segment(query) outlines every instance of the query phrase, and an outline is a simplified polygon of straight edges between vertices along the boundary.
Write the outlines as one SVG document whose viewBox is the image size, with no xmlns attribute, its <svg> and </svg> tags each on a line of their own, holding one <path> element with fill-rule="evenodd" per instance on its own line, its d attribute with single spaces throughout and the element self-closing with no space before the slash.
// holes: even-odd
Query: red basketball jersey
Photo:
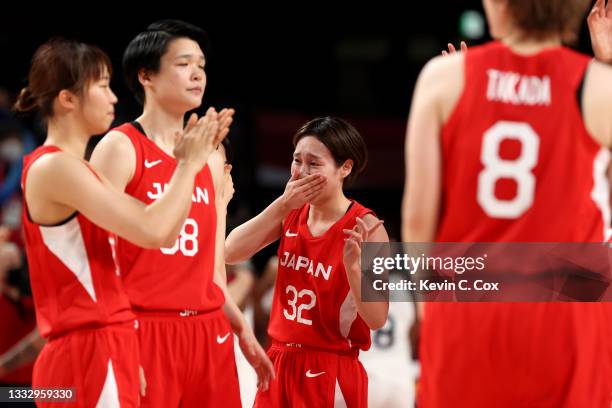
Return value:
<svg viewBox="0 0 612 408">
<path fill-rule="evenodd" d="M 454 111 L 442 130 L 441 141 L 443 164 L 443 185 L 441 219 L 436 241 L 492 242 L 497 241 L 552 241 L 559 242 L 602 241 L 610 221 L 606 174 L 609 152 L 598 145 L 586 130 L 578 103 L 581 85 L 589 61 L 588 57 L 562 47 L 546 50 L 532 56 L 520 56 L 498 41 L 469 50 L 465 55 L 465 84 L 463 93 Z"/>
<path fill-rule="evenodd" d="M 356 218 L 373 212 L 354 200 L 346 214 L 321 236 L 313 238 L 307 224 L 310 205 L 308 204 L 291 212 L 284 221 L 278 253 L 279 262 L 268 333 L 272 339 L 285 343 L 297 343 L 332 351 L 347 351 L 353 348 L 370 349 L 370 330 L 358 313 L 350 288 L 343 262 L 343 251 L 346 235 L 342 230 L 354 228 Z"/>
<path fill-rule="evenodd" d="M 610 221 L 607 180 L 605 174 L 610 154 L 595 142 L 585 128 L 579 104 L 582 84 L 589 58 L 562 47 L 545 50 L 530 56 L 519 56 L 499 41 L 469 50 L 465 55 L 465 87 L 457 106 L 440 133 L 443 171 L 441 219 L 436 240 L 444 242 L 564 242 L 603 241 Z M 439 303 L 427 303 L 422 330 L 421 353 L 422 380 L 419 387 L 419 405 L 436 407 L 449 406 L 463 407 L 488 406 L 493 402 L 500 406 L 599 406 L 610 398 L 609 367 L 605 339 L 609 308 L 605 303 Z"/>
<path fill-rule="evenodd" d="M 123 239 L 118 240 L 117 251 L 118 261 L 121 267 L 123 280 L 132 305 L 137 309 L 156 310 L 184 310 L 207 311 L 219 308 L 224 304 L 224 297 L 220 288 L 213 282 L 216 224 L 215 194 L 211 172 L 207 164 L 196 176 L 191 209 L 178 238 L 173 247 L 158 249 L 143 249 Z M 173 174 L 177 164 L 176 159 L 167 154 L 133 125 L 128 123 L 121 126 L 116 129 L 129 137 L 135 149 L 136 159 L 134 175 L 124 191 L 147 204 L 152 203 L 162 195 Z"/>
<path fill-rule="evenodd" d="M 31 221 L 27 208 L 25 190 L 27 174 L 30 167 L 40 156 L 60 151 L 56 146 L 42 146 L 25 157 L 22 175 L 23 205 L 23 224 L 31 285 L 33 294 L 39 332 L 44 337 L 57 336 L 71 330 L 86 327 L 96 327 L 108 324 L 127 321 L 135 318 L 130 309 L 130 305 L 119 276 L 120 272 L 114 261 L 109 233 L 96 225 L 79 213 L 60 224 L 44 226 Z"/>
</svg>

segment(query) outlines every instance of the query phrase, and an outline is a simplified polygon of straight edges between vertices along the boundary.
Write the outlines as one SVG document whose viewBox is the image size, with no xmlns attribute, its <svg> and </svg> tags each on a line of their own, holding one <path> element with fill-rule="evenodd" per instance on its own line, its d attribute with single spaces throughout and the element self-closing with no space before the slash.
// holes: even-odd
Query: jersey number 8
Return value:
<svg viewBox="0 0 612 408">
<path fill-rule="evenodd" d="M 162 253 L 168 255 L 173 255 L 180 251 L 185 256 L 191 257 L 196 255 L 198 251 L 198 241 L 197 239 L 199 230 L 197 222 L 193 219 L 187 218 L 182 228 L 179 236 L 174 245 L 169 248 L 160 248 Z"/>
<path fill-rule="evenodd" d="M 537 163 L 540 139 L 529 124 L 522 122 L 499 121 L 484 133 L 481 155 L 481 161 L 484 167 L 478 177 L 477 201 L 487 215 L 493 218 L 512 219 L 520 217 L 533 203 L 535 192 L 536 181 L 532 171 Z M 495 195 L 495 186 L 497 181 L 503 178 L 515 180 L 517 187 L 516 197 L 510 200 L 500 200 Z M 514 160 L 505 160 L 499 157 L 499 147 L 504 139 L 514 139 L 519 141 L 521 145 L 521 156 Z"/>
</svg>

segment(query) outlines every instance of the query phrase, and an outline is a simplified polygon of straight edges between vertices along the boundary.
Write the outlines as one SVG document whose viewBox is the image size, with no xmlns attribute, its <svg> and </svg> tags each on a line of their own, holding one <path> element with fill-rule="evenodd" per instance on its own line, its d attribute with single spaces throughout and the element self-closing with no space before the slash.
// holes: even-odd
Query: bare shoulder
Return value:
<svg viewBox="0 0 612 408">
<path fill-rule="evenodd" d="M 113 186 L 122 192 L 132 179 L 136 170 L 136 151 L 129 137 L 121 131 L 116 130 L 112 130 L 102 138 L 93 151 L 90 162 L 97 171 L 101 175 L 108 179 Z"/>
<path fill-rule="evenodd" d="M 85 194 L 88 185 L 91 185 L 94 177 L 92 172 L 88 170 L 84 161 L 70 154 L 63 152 L 56 152 L 45 155 L 34 162 L 29 169 L 25 187 L 27 199 L 33 198 L 52 201 L 58 203 L 63 202 L 63 196 L 71 196 L 74 194 Z"/>
<path fill-rule="evenodd" d="M 592 91 L 603 94 L 609 97 L 609 92 L 612 87 L 612 66 L 595 60 L 592 60 L 589 64 L 587 73 L 585 79 L 585 91 Z M 607 105 L 612 106 L 612 103 Z"/>
<path fill-rule="evenodd" d="M 430 81 L 435 79 L 444 81 L 447 76 L 462 76 L 463 74 L 465 57 L 463 53 L 457 53 L 446 56 L 437 56 L 428 61 L 421 73 L 422 77 Z"/>
<path fill-rule="evenodd" d="M 432 59 L 426 64 L 422 70 L 418 80 L 419 96 L 422 100 L 426 100 L 433 104 L 438 108 L 442 121 L 446 121 L 454 109 L 464 89 L 464 69 L 465 55 L 460 53 L 444 56 L 438 56 Z"/>
<path fill-rule="evenodd" d="M 597 61 L 590 61 L 585 79 L 584 90 L 582 98 L 584 119 L 586 127 L 597 143 L 608 147 L 612 146 L 612 104 L 608 101 L 612 92 L 612 67 Z"/>
<path fill-rule="evenodd" d="M 112 155 L 114 158 L 117 155 L 123 156 L 128 155 L 135 155 L 135 150 L 131 141 L 127 135 L 120 131 L 116 130 L 112 130 L 104 136 L 96 146 L 92 155 L 92 161 L 99 159 L 102 156 Z"/>
<path fill-rule="evenodd" d="M 606 64 L 596 60 L 592 60 L 589 64 L 589 71 L 590 69 L 589 75 L 600 75 L 608 78 L 612 78 L 612 66 L 608 64 Z"/>
<path fill-rule="evenodd" d="M 27 180 L 28 184 L 48 181 L 58 182 L 62 182 L 66 177 L 70 177 L 76 171 L 78 172 L 79 167 L 83 167 L 84 165 L 82 161 L 70 154 L 60 151 L 46 154 L 35 161 L 28 170 L 28 175 Z"/>
</svg>

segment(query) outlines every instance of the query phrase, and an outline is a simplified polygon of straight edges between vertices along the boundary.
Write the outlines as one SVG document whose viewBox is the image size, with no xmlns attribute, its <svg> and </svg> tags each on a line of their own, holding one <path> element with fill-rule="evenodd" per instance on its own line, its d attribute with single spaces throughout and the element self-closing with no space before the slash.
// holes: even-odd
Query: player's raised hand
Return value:
<svg viewBox="0 0 612 408">
<path fill-rule="evenodd" d="M 232 165 L 228 164 L 225 164 L 224 169 L 223 195 L 223 204 L 227 207 L 232 198 L 235 192 L 232 175 L 231 174 Z"/>
<path fill-rule="evenodd" d="M 233 117 L 235 110 L 231 108 L 224 108 L 219 112 L 218 116 L 218 120 L 219 124 L 217 137 L 222 141 L 227 135 L 229 133 L 230 127 L 233 121 Z"/>
<path fill-rule="evenodd" d="M 455 47 L 452 43 L 447 43 L 448 51 L 444 50 L 442 51 L 442 55 L 445 56 L 452 54 L 456 54 L 458 52 Z M 461 41 L 460 46 L 460 52 L 464 53 L 468 51 L 468 48 L 465 42 L 466 41 Z"/>
<path fill-rule="evenodd" d="M 587 19 L 593 51 L 597 60 L 605 63 L 612 64 L 612 1 L 608 0 L 606 5 L 606 0 L 597 0 Z"/>
<path fill-rule="evenodd" d="M 356 217 L 356 225 L 351 229 L 343 229 L 343 232 L 349 236 L 345 239 L 345 243 L 343 253 L 343 260 L 345 267 L 347 270 L 354 265 L 359 265 L 361 254 L 361 244 L 368 240 L 370 234 L 381 225 L 383 224 L 383 220 L 377 220 L 369 228 L 362 218 Z"/>
<path fill-rule="evenodd" d="M 196 121 L 197 117 L 192 114 L 183 132 L 177 135 L 177 141 L 174 148 L 174 154 L 177 160 L 182 161 L 194 166 L 199 170 L 205 165 L 211 153 L 215 150 L 217 146 L 223 139 L 224 135 L 218 133 L 219 124 L 218 119 L 218 115 L 214 108 L 209 108 L 206 115 Z"/>
</svg>

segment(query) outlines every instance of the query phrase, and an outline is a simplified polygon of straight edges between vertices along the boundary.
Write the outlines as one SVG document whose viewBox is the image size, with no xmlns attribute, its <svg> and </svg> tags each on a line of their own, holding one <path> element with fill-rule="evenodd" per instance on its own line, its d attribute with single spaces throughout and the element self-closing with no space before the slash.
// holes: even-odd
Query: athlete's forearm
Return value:
<svg viewBox="0 0 612 408">
<path fill-rule="evenodd" d="M 223 309 L 225 314 L 229 321 L 233 331 L 236 335 L 240 336 L 246 331 L 251 329 L 246 320 L 243 314 L 229 294 L 226 289 L 224 293 L 225 297 L 225 303 Z"/>
<path fill-rule="evenodd" d="M 242 313 L 229 293 L 227 285 L 227 277 L 224 257 L 225 247 L 226 211 L 226 207 L 222 200 L 217 200 L 216 204 L 217 214 L 216 236 L 215 247 L 215 272 L 214 281 L 220 287 L 224 294 L 225 302 L 223 309 L 225 314 L 229 321 L 233 331 L 239 336 L 248 325 Z"/>
<path fill-rule="evenodd" d="M 289 210 L 283 203 L 281 198 L 279 197 L 258 215 L 250 220 L 231 231 L 225 243 L 225 262 L 228 264 L 235 264 L 250 258 L 257 252 L 274 241 L 279 238 L 281 231 L 281 225 Z"/>
<path fill-rule="evenodd" d="M 216 205 L 217 219 L 215 235 L 215 251 L 214 262 L 215 274 L 218 273 L 224 289 L 227 285 L 227 277 L 225 263 L 225 250 L 227 209 L 225 205 L 221 200 L 217 200 Z"/>
<path fill-rule="evenodd" d="M 183 224 L 188 214 L 192 204 L 191 198 L 193 194 L 194 182 L 198 169 L 190 164 L 180 162 L 175 171 L 164 193 L 158 200 L 146 207 L 146 227 L 149 233 L 156 238 L 155 241 L 163 246 L 172 246 L 176 240 L 181 230 Z"/>
<path fill-rule="evenodd" d="M 354 265 L 346 269 L 349 285 L 356 304 L 358 313 L 371 330 L 376 330 L 384 326 L 387 319 L 388 311 L 388 301 L 377 302 L 371 301 L 362 301 L 361 296 L 361 287 L 362 275 L 360 265 Z"/>
<path fill-rule="evenodd" d="M 220 268 L 215 268 L 214 282 L 217 284 L 224 294 L 225 302 L 223 308 L 223 310 L 231 325 L 233 332 L 238 335 L 242 334 L 244 330 L 250 330 L 245 318 L 232 297 L 231 297 L 227 287 L 227 282 L 225 270 L 225 264 Z"/>
</svg>

